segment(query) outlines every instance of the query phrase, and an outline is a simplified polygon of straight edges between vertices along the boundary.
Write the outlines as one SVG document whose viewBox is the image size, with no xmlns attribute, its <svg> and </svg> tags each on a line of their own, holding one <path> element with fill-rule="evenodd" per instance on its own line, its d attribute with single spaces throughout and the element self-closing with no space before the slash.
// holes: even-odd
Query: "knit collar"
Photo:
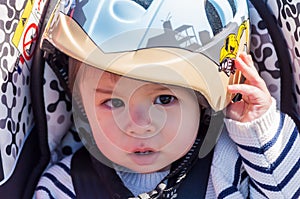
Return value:
<svg viewBox="0 0 300 199">
<path fill-rule="evenodd" d="M 116 172 L 126 187 L 136 196 L 142 193 L 145 193 L 153 190 L 169 173 L 170 172 L 169 170 L 157 172 L 149 173 L 138 173 L 134 172 L 126 171 L 123 169 L 120 170 L 120 166 L 114 166 L 115 168 L 117 167 Z"/>
</svg>

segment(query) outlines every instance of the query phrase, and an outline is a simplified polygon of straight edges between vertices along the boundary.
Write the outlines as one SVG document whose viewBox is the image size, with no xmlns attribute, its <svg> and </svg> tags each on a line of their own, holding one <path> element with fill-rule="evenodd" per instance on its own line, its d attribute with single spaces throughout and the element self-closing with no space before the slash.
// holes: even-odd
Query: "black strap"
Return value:
<svg viewBox="0 0 300 199">
<path fill-rule="evenodd" d="M 114 170 L 102 164 L 89 155 L 88 151 L 84 147 L 77 151 L 74 155 L 71 162 L 71 174 L 76 195 L 76 198 L 80 199 L 84 199 L 88 198 L 90 199 L 99 198 L 104 199 L 119 198 L 117 199 L 132 197 L 130 191 L 124 186 Z M 205 158 L 199 159 L 184 181 L 182 183 L 177 191 L 178 195 L 177 199 L 178 198 L 186 199 L 187 198 L 205 198 L 205 196 L 213 153 L 213 149 Z"/>
<path fill-rule="evenodd" d="M 290 55 L 288 51 L 288 46 L 281 30 L 279 27 L 278 21 L 272 13 L 267 5 L 266 1 L 256 0 L 250 0 L 250 1 L 257 11 L 260 16 L 264 22 L 266 26 L 273 43 L 278 59 L 280 69 L 281 83 L 281 97 L 280 102 L 281 111 L 291 116 L 298 127 L 299 130 L 300 126 L 300 119 L 298 116 L 293 98 L 293 92 L 294 88 L 293 87 L 294 80 L 292 69 L 292 65 Z"/>
<path fill-rule="evenodd" d="M 210 150 L 212 151 L 206 156 L 204 158 L 198 159 L 196 163 L 189 172 L 186 178 L 182 183 L 177 191 L 178 195 L 177 198 L 180 199 L 188 199 L 201 198 L 205 198 L 208 182 L 210 171 L 213 154 L 214 150 Z"/>
<path fill-rule="evenodd" d="M 109 199 L 109 197 L 108 193 L 105 189 L 103 183 L 99 178 L 94 170 L 91 165 L 92 165 L 90 158 L 85 148 L 80 148 L 74 155 L 71 162 L 71 175 L 76 195 L 76 198 L 80 199 L 89 198 L 98 198 Z"/>
<path fill-rule="evenodd" d="M 98 161 L 93 158 L 83 146 L 82 148 L 75 153 L 72 159 L 71 164 L 71 175 L 77 199 L 100 199 L 110 199 L 114 198 L 117 199 L 126 198 L 126 199 L 132 195 L 128 189 L 122 185 L 122 183 L 113 169 L 106 166 L 102 164 Z"/>
</svg>

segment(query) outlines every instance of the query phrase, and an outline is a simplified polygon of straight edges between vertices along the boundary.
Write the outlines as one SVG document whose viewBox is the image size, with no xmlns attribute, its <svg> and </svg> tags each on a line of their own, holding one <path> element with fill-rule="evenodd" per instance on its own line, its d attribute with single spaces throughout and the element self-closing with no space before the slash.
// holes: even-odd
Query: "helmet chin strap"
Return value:
<svg viewBox="0 0 300 199">
<path fill-rule="evenodd" d="M 203 117 L 201 117 L 197 136 L 194 143 L 191 148 L 186 155 L 181 158 L 172 164 L 171 171 L 156 187 L 155 189 L 149 192 L 140 194 L 136 197 L 128 198 L 131 199 L 148 199 L 169 198 L 177 198 L 177 190 L 180 186 L 183 181 L 186 177 L 188 173 L 197 161 L 199 154 L 200 149 L 207 132 L 208 127 L 209 123 L 210 117 L 207 113 L 205 115 L 206 109 L 203 109 L 202 112 Z"/>
<path fill-rule="evenodd" d="M 68 85 L 68 61 L 69 57 L 60 51 L 55 48 L 49 41 L 45 40 L 42 44 L 42 47 L 44 51 L 44 58 L 52 69 L 56 75 L 60 83 L 60 84 L 66 93 L 70 100 L 72 97 L 71 91 Z"/>
</svg>

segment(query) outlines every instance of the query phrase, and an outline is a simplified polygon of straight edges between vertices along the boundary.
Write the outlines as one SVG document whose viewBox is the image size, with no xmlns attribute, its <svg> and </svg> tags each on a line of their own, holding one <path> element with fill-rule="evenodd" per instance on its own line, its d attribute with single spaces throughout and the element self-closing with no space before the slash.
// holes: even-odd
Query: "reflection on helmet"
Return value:
<svg viewBox="0 0 300 199">
<path fill-rule="evenodd" d="M 247 50 L 249 42 L 248 8 L 246 0 L 192 0 L 187 2 L 180 0 L 94 0 L 77 1 L 73 0 L 65 1 L 61 0 L 57 5 L 43 35 L 43 41 L 48 41 L 58 49 L 68 55 L 95 67 L 119 74 L 144 80 L 170 84 L 191 88 L 200 92 L 204 95 L 212 108 L 217 111 L 223 109 L 231 99 L 226 90 L 227 84 L 236 83 L 240 80 L 240 73 L 230 69 L 231 73 L 222 69 L 225 59 L 231 60 L 235 58 L 238 51 Z M 163 65 L 183 78 L 173 78 L 160 71 L 158 66 Z M 243 24 L 243 28 L 238 28 Z"/>
</svg>

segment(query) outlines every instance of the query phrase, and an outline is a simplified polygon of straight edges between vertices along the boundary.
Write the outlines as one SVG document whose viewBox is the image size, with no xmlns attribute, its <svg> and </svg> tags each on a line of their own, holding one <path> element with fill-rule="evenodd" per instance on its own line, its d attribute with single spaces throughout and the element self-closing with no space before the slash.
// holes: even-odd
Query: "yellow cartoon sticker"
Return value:
<svg viewBox="0 0 300 199">
<path fill-rule="evenodd" d="M 19 43 L 21 39 L 24 29 L 28 20 L 33 8 L 34 2 L 34 0 L 28 0 L 26 5 L 16 29 L 14 35 L 12 39 L 12 43 L 18 48 Z"/>
<path fill-rule="evenodd" d="M 247 46 L 243 46 L 248 44 L 245 42 L 241 42 L 241 40 L 246 39 L 247 42 L 248 38 L 243 37 L 248 35 L 249 27 L 249 21 L 247 20 L 242 23 L 239 28 L 237 34 L 230 34 L 226 37 L 225 42 L 220 52 L 220 58 L 219 63 L 220 61 L 219 68 L 219 72 L 224 71 L 228 76 L 235 73 L 234 60 L 239 52 L 241 51 L 245 51 L 245 48 L 247 48 Z"/>
</svg>

